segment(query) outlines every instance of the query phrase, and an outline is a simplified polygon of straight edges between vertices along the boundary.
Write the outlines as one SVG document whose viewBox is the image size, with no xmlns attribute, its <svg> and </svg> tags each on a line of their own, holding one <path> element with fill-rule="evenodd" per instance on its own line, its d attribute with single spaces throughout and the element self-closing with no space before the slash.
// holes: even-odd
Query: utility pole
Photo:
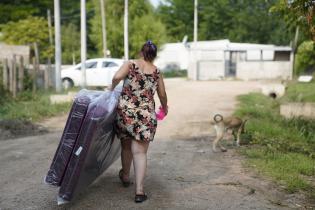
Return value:
<svg viewBox="0 0 315 210">
<path fill-rule="evenodd" d="M 198 0 L 194 0 L 194 38 L 193 36 L 194 42 L 196 42 L 198 41 Z"/>
<path fill-rule="evenodd" d="M 47 60 L 47 68 L 45 74 L 45 89 L 47 89 L 51 86 L 50 82 L 51 84 L 51 57 L 50 54 Z M 53 42 L 52 29 L 51 12 L 49 8 L 47 11 L 48 28 L 49 32 L 49 41 L 50 47 L 53 47 Z"/>
<path fill-rule="evenodd" d="M 51 13 L 50 9 L 47 9 L 47 18 L 48 22 L 49 36 L 49 41 L 50 45 L 53 45 L 53 41 L 52 30 L 51 31 L 52 27 L 51 17 Z"/>
<path fill-rule="evenodd" d="M 60 4 L 59 0 L 54 0 L 54 13 L 55 31 L 55 80 L 56 92 L 61 92 L 61 50 L 61 39 L 60 20 Z"/>
<path fill-rule="evenodd" d="M 81 0 L 81 74 L 82 81 L 81 79 L 81 87 L 84 88 L 86 87 L 86 2 L 85 0 Z"/>
<path fill-rule="evenodd" d="M 129 45 L 128 40 L 128 0 L 125 0 L 124 13 L 124 56 L 125 60 L 128 60 L 129 58 L 129 48 L 128 43 Z"/>
<path fill-rule="evenodd" d="M 106 34 L 106 24 L 105 7 L 105 0 L 100 0 L 101 11 L 102 25 L 102 32 L 103 48 L 103 53 L 105 59 L 107 56 L 107 51 Z"/>
</svg>

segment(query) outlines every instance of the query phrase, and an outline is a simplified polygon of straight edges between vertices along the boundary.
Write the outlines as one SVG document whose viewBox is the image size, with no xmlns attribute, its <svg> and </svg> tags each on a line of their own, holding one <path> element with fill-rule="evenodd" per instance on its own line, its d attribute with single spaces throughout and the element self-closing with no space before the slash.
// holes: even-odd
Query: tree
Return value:
<svg viewBox="0 0 315 210">
<path fill-rule="evenodd" d="M 165 41 L 165 29 L 163 24 L 158 19 L 154 13 L 152 6 L 148 0 L 129 1 L 129 40 L 130 56 L 135 57 L 138 53 L 140 47 L 147 39 L 151 39 L 153 42 L 161 44 L 164 39 Z M 123 47 L 123 26 L 124 4 L 124 0 L 106 0 L 106 17 L 107 43 L 107 47 L 110 51 L 112 57 L 122 57 L 124 48 Z M 92 1 L 95 13 L 94 17 L 90 19 L 91 31 L 89 35 L 92 42 L 96 47 L 97 51 L 97 56 L 102 56 L 102 35 L 101 26 L 100 5 L 99 0 L 94 0 Z M 143 17 L 147 18 L 149 20 L 145 20 Z"/>
<path fill-rule="evenodd" d="M 289 1 L 285 0 L 279 0 L 278 3 L 271 8 L 271 11 L 280 14 L 286 22 L 288 28 L 295 29 L 298 25 L 302 30 L 303 32 L 307 34 L 314 42 L 315 40 L 315 1 L 313 0 L 293 0 Z"/>
<path fill-rule="evenodd" d="M 62 46 L 63 50 L 62 55 L 62 59 L 63 63 L 72 64 L 72 63 L 76 63 L 76 61 L 80 60 L 80 34 L 76 25 L 72 23 L 69 24 L 65 26 L 62 26 Z"/>
<path fill-rule="evenodd" d="M 169 41 L 173 42 L 177 42 L 182 40 L 185 35 L 188 35 L 189 39 L 191 39 L 192 41 L 193 35 L 193 16 L 194 8 L 193 1 L 171 0 L 166 0 L 164 4 L 160 4 L 157 10 L 157 13 L 161 19 L 164 24 L 166 25 L 167 31 L 166 31 L 169 38 Z"/>
<path fill-rule="evenodd" d="M 140 17 L 136 17 L 132 22 L 131 26 L 130 47 L 130 56 L 134 58 L 138 56 L 139 54 L 140 49 L 145 42 L 149 40 L 152 40 L 157 46 L 161 46 L 166 40 L 166 30 L 164 25 L 161 21 L 157 20 L 156 19 L 153 15 L 149 14 Z"/>
<path fill-rule="evenodd" d="M 273 14 L 269 12 L 269 8 L 275 3 L 275 0 L 244 0 L 240 1 L 230 0 L 214 0 L 210 1 L 206 0 L 199 0 L 198 13 L 199 23 L 198 27 L 199 29 L 198 40 L 229 39 L 235 42 L 273 43 L 274 44 L 289 44 L 291 35 L 286 29 L 284 22 L 277 14 Z M 171 41 L 180 41 L 184 35 L 188 35 L 190 41 L 192 40 L 193 34 L 193 1 L 167 0 L 165 4 L 160 5 L 158 9 L 158 13 L 166 26 L 168 35 L 171 36 Z"/>
<path fill-rule="evenodd" d="M 28 18 L 14 22 L 10 22 L 3 26 L 2 30 L 3 36 L 3 41 L 9 44 L 24 45 L 29 45 L 33 48 L 33 43 L 37 42 L 40 52 L 40 58 L 43 59 L 47 58 L 52 55 L 53 51 L 49 44 L 49 37 L 47 21 L 43 18 L 39 17 L 28 17 Z"/>
<path fill-rule="evenodd" d="M 30 16 L 39 16 L 46 17 L 47 13 L 47 9 L 49 9 L 53 10 L 53 1 L 49 0 L 13 0 L 15 1 L 9 0 L 1 0 L 0 5 L 0 24 L 4 24 L 10 21 L 17 21 L 23 19 L 25 19 Z"/>
<path fill-rule="evenodd" d="M 315 62 L 315 43 L 312 41 L 306 41 L 299 45 L 297 52 L 295 66 L 295 71 L 296 75 L 298 75 L 303 72 L 310 70 L 313 70 L 314 72 Z"/>
</svg>

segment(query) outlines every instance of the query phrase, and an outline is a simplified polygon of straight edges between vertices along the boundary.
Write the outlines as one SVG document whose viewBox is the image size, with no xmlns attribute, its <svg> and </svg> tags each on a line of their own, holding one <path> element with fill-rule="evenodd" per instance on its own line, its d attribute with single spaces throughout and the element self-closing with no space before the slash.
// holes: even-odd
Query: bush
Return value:
<svg viewBox="0 0 315 210">
<path fill-rule="evenodd" d="M 304 41 L 298 48 L 296 56 L 295 67 L 295 74 L 298 75 L 303 74 L 301 73 L 306 73 L 310 74 L 315 68 L 315 43 L 312 41 Z"/>
<path fill-rule="evenodd" d="M 166 78 L 182 77 L 187 77 L 187 70 L 170 70 L 172 71 L 167 71 L 163 72 L 163 76 Z"/>
</svg>

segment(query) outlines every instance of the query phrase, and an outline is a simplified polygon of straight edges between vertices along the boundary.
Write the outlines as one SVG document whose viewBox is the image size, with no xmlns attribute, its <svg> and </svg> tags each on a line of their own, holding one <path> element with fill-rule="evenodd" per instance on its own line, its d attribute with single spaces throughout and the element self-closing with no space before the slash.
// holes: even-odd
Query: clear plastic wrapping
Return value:
<svg viewBox="0 0 315 210">
<path fill-rule="evenodd" d="M 61 139 L 52 161 L 52 163 L 45 178 L 45 183 L 53 185 L 60 186 L 68 164 L 72 152 L 76 141 L 80 131 L 81 126 L 88 109 L 89 104 L 103 93 L 105 92 L 100 91 L 90 91 L 83 88 L 76 96 L 72 105 Z"/>
<path fill-rule="evenodd" d="M 58 167 L 53 170 L 58 172 L 58 179 L 60 187 L 58 195 L 58 204 L 61 204 L 71 200 L 77 193 L 83 190 L 108 168 L 120 155 L 120 142 L 115 135 L 114 126 L 117 112 L 116 109 L 121 90 L 121 88 L 111 92 L 101 92 L 98 96 L 95 92 L 87 91 L 83 94 L 79 94 L 76 100 L 83 97 L 90 98 L 85 114 L 80 113 L 80 120 L 74 120 L 68 119 L 67 125 L 72 123 L 70 122 L 75 122 L 76 125 L 69 125 L 65 127 L 64 136 L 67 132 L 69 135 L 71 126 L 76 128 L 75 131 L 77 132 L 75 140 L 72 140 L 70 145 L 60 141 L 52 166 Z M 71 150 L 59 149 L 62 147 L 71 147 Z M 51 178 L 47 178 L 51 173 L 49 171 L 45 181 Z M 79 133 L 77 130 L 79 123 L 80 124 Z M 69 118 L 75 115 L 70 113 Z M 60 176 L 61 172 L 58 171 L 63 171 L 62 177 Z M 72 113 L 75 108 L 72 107 Z M 55 157 L 60 155 L 59 159 Z M 82 114 L 84 116 L 81 120 Z M 57 155 L 58 152 L 62 154 Z M 63 158 L 61 157 L 66 157 L 69 159 Z M 57 163 L 59 160 L 61 164 Z M 48 170 L 51 171 L 52 167 Z"/>
</svg>

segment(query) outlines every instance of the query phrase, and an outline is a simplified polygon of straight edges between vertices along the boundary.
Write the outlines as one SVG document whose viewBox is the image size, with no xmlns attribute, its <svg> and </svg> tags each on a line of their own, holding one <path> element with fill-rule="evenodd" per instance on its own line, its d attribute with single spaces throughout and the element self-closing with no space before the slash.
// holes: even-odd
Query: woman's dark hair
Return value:
<svg viewBox="0 0 315 210">
<path fill-rule="evenodd" d="M 157 48 L 155 44 L 151 41 L 150 40 L 148 41 L 142 46 L 141 53 L 145 61 L 147 61 L 152 62 L 155 58 L 157 54 Z"/>
</svg>

